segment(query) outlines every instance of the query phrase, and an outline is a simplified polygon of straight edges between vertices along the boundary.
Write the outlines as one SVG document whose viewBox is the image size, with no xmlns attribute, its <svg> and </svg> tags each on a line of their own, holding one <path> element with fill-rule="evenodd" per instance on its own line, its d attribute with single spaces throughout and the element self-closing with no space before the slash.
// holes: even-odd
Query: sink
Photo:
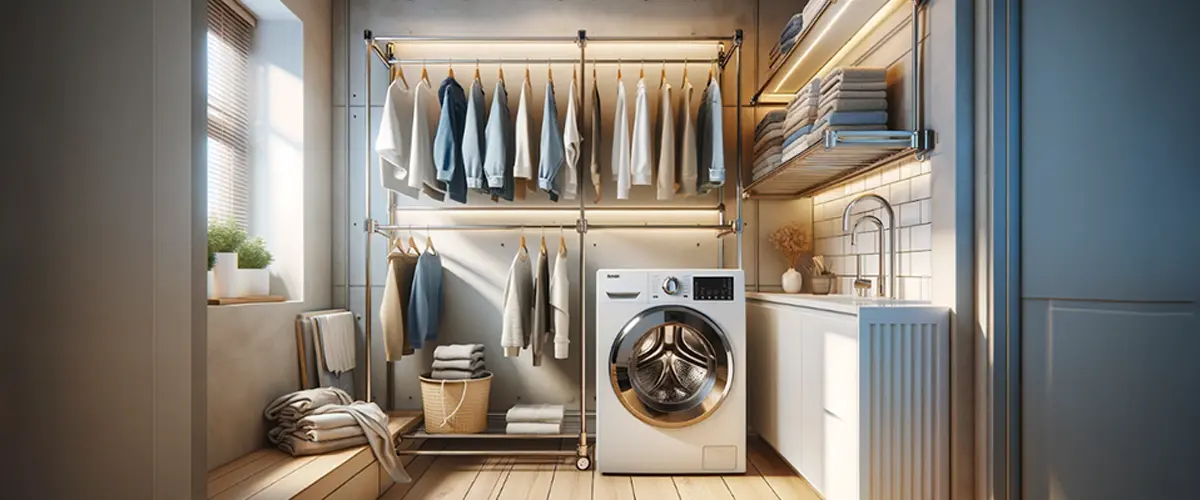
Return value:
<svg viewBox="0 0 1200 500">
<path fill-rule="evenodd" d="M 748 300 L 754 300 L 847 313 L 855 315 L 860 307 L 902 307 L 925 306 L 932 305 L 929 301 L 854 296 L 844 295 L 822 295 L 754 292 L 748 292 L 746 295 Z"/>
</svg>

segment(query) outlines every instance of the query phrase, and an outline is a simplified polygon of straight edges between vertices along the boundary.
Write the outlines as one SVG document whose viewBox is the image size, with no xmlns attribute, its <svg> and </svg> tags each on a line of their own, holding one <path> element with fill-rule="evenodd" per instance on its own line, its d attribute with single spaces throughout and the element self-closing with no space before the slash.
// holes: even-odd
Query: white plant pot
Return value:
<svg viewBox="0 0 1200 500">
<path fill-rule="evenodd" d="M 234 252 L 217 252 L 215 255 L 215 262 L 212 271 L 212 291 L 211 295 L 215 298 L 229 298 L 238 296 L 238 255 Z"/>
<path fill-rule="evenodd" d="M 270 273 L 268 269 L 238 269 L 238 297 L 263 296 L 269 295 L 270 289 Z"/>
<path fill-rule="evenodd" d="M 802 275 L 793 268 L 788 268 L 782 276 L 781 281 L 783 290 L 787 293 L 799 293 L 802 287 L 803 281 Z"/>
<path fill-rule="evenodd" d="M 215 291 L 213 281 L 213 271 L 209 269 L 206 273 L 207 281 L 207 298 L 210 299 L 217 298 L 215 295 Z"/>
</svg>

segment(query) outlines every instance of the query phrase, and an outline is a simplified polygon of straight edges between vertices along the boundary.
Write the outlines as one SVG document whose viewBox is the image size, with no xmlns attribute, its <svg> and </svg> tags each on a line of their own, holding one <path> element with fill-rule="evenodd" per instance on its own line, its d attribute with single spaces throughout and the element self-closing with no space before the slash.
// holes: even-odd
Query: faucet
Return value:
<svg viewBox="0 0 1200 500">
<path fill-rule="evenodd" d="M 851 237 L 851 244 L 855 246 L 859 227 L 864 223 L 874 224 L 878 232 L 879 265 L 880 279 L 879 287 L 877 289 L 877 295 L 881 297 L 885 296 L 885 289 L 883 284 L 884 268 L 883 236 L 884 228 L 882 221 L 878 218 L 872 215 L 867 215 L 858 219 L 854 224 L 850 233 Z M 861 272 L 860 257 L 856 255 L 856 265 L 854 285 L 855 290 L 865 297 L 867 292 L 871 287 L 871 281 L 862 278 Z"/>
<path fill-rule="evenodd" d="M 889 230 L 889 237 L 890 268 L 886 274 L 883 264 L 883 247 L 882 243 L 883 235 L 882 221 L 872 216 L 865 216 L 859 219 L 859 223 L 868 217 L 874 218 L 872 222 L 880 225 L 880 246 L 878 250 L 881 258 L 880 273 L 880 282 L 876 293 L 880 297 L 888 297 L 897 298 L 896 276 L 898 272 L 898 266 L 896 249 L 897 241 L 897 219 L 893 208 L 889 202 L 881 196 L 876 194 L 864 194 L 851 201 L 844 210 L 842 220 L 843 231 L 850 233 L 852 245 L 855 244 L 857 224 L 851 225 L 851 219 L 853 208 L 861 201 L 869 199 L 877 200 L 888 216 Z M 887 273 L 887 280 L 882 279 Z"/>
</svg>

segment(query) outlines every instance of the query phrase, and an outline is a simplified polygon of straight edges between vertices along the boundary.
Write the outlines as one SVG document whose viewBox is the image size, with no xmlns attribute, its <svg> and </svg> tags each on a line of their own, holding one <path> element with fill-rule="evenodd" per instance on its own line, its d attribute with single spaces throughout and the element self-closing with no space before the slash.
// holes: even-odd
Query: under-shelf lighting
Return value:
<svg viewBox="0 0 1200 500">
<path fill-rule="evenodd" d="M 846 0 L 843 2 L 838 2 L 840 5 L 836 14 L 825 25 L 822 30 L 808 45 L 804 53 L 794 60 L 791 66 L 781 79 L 778 80 L 772 93 L 779 93 L 783 83 L 789 80 L 792 75 L 798 68 L 801 62 L 810 55 L 813 50 L 818 46 L 820 42 L 837 23 L 840 18 L 848 9 L 855 0 Z"/>
</svg>

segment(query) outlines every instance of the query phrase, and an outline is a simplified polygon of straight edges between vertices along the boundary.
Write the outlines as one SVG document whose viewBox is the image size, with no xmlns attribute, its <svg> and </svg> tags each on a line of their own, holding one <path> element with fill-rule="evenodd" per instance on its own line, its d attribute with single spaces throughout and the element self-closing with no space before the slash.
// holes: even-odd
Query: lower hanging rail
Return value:
<svg viewBox="0 0 1200 500">
<path fill-rule="evenodd" d="M 565 415 L 560 434 L 509 434 L 505 432 L 505 414 L 488 414 L 488 428 L 484 432 L 467 434 L 455 433 L 428 433 L 423 420 L 412 431 L 401 435 L 399 439 L 442 440 L 463 440 L 472 439 L 493 442 L 501 440 L 543 442 L 547 440 L 579 440 L 582 432 L 581 419 L 579 415 Z M 591 467 L 590 446 L 586 447 L 577 446 L 575 450 L 561 450 L 521 448 L 503 449 L 448 449 L 424 450 L 420 448 L 397 450 L 398 455 L 433 456 L 511 456 L 534 457 L 576 457 L 576 465 L 579 470 L 586 470 Z"/>
</svg>

